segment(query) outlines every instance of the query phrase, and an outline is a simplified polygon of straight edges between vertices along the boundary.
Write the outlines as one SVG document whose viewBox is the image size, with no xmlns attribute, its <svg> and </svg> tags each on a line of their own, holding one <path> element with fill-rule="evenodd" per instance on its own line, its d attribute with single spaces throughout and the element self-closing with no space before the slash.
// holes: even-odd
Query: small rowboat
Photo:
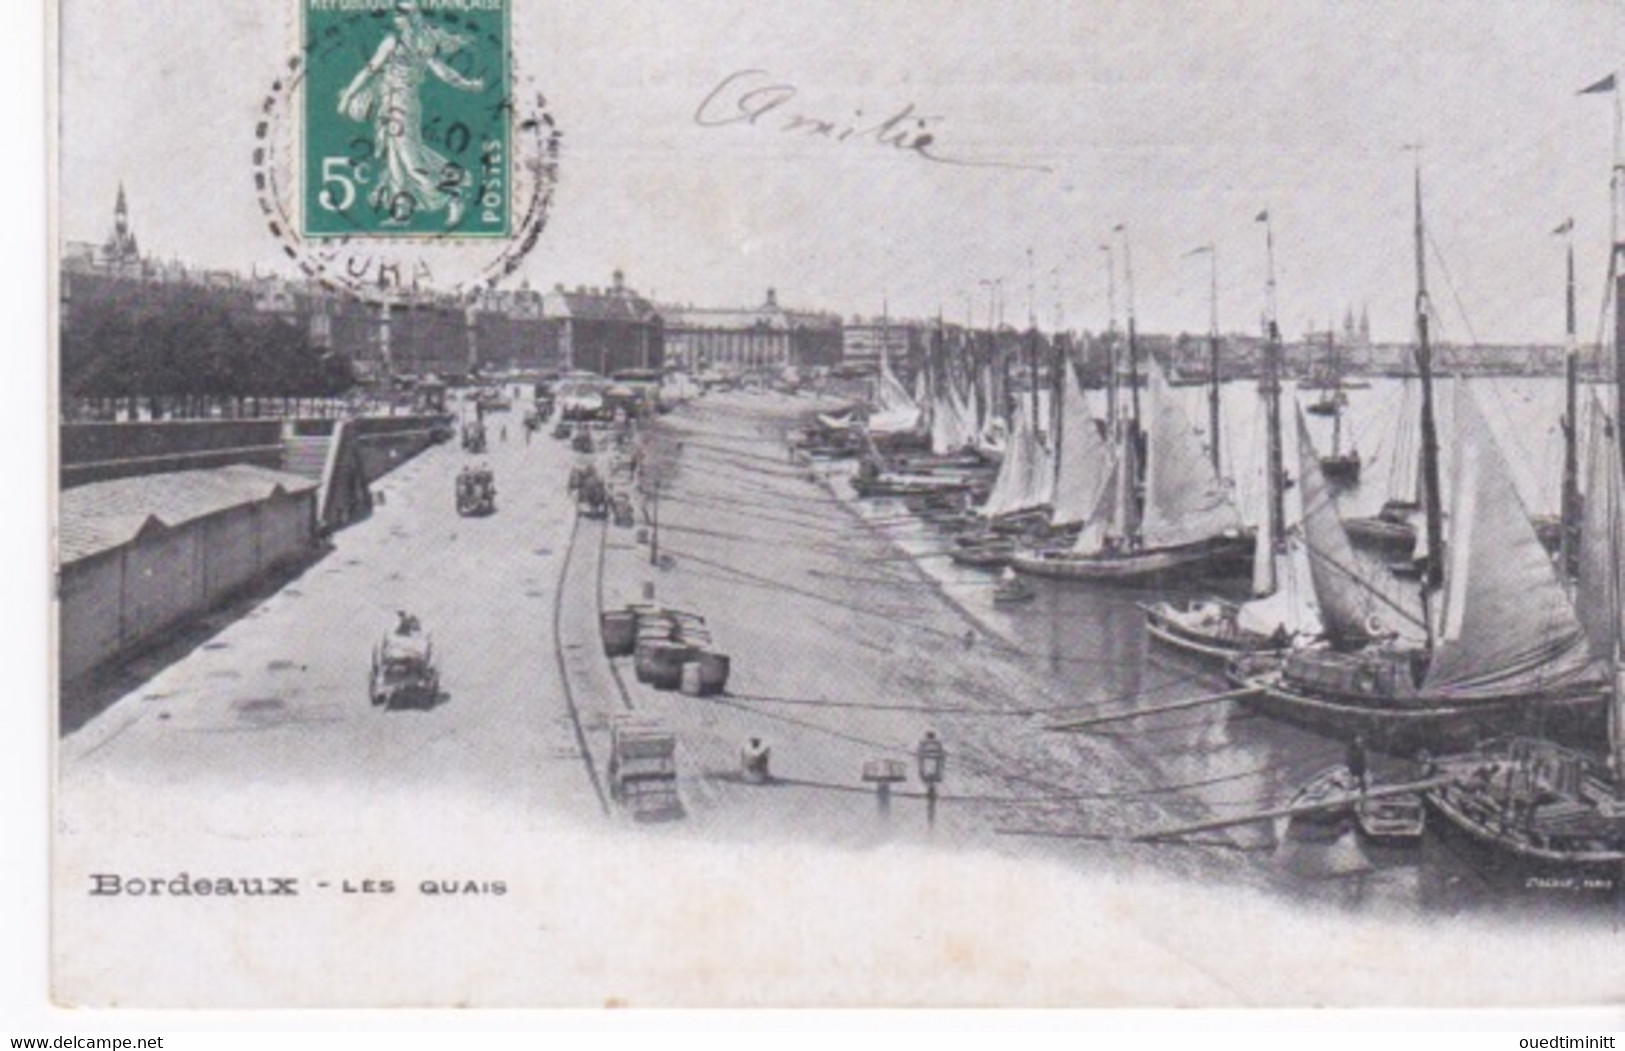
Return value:
<svg viewBox="0 0 1625 1051">
<path fill-rule="evenodd" d="M 1346 765 L 1338 764 L 1322 770 L 1309 779 L 1292 798 L 1289 807 L 1325 805 L 1294 814 L 1285 819 L 1288 825 L 1284 838 L 1304 842 L 1331 842 L 1351 828 L 1366 840 L 1383 845 L 1413 846 L 1419 843 L 1425 828 L 1425 807 L 1421 792 L 1382 795 L 1375 798 L 1364 798 L 1362 786 Z"/>
</svg>

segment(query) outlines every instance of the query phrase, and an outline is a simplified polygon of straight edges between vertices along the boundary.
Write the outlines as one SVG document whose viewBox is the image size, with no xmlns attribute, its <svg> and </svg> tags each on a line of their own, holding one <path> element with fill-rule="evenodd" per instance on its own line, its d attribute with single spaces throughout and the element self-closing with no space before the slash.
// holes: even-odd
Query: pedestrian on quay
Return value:
<svg viewBox="0 0 1625 1051">
<path fill-rule="evenodd" d="M 750 783 L 763 784 L 770 780 L 769 766 L 770 756 L 770 748 L 764 744 L 760 738 L 753 736 L 741 750 L 741 767 L 743 777 Z"/>
<path fill-rule="evenodd" d="M 1368 790 L 1369 751 L 1363 733 L 1356 733 L 1348 744 L 1346 763 L 1350 774 L 1362 794 Z"/>
</svg>

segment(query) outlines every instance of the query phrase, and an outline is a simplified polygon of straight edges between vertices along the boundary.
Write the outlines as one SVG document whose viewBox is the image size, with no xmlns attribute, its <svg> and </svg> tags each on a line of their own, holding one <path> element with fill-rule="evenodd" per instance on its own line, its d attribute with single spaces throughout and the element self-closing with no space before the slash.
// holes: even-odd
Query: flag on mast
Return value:
<svg viewBox="0 0 1625 1051">
<path fill-rule="evenodd" d="M 1574 228 L 1574 221 L 1572 217 L 1567 219 L 1560 225 L 1552 231 L 1552 235 L 1562 235 L 1570 233 Z"/>
<path fill-rule="evenodd" d="M 1582 95 L 1586 94 L 1607 93 L 1616 91 L 1616 74 L 1611 74 L 1606 77 L 1581 90 L 1576 93 Z"/>
</svg>

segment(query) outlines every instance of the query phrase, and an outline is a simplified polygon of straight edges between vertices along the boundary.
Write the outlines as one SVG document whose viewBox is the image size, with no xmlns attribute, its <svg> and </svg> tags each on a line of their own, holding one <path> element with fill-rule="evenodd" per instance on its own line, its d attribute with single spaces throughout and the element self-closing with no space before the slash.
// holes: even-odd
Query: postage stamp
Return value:
<svg viewBox="0 0 1625 1051">
<path fill-rule="evenodd" d="M 500 237 L 509 234 L 512 220 L 510 55 L 508 0 L 371 0 L 302 0 L 305 59 L 302 230 L 307 237 L 452 235 L 462 237 Z"/>
<path fill-rule="evenodd" d="M 515 61 L 508 0 L 301 0 L 294 11 L 298 42 L 263 97 L 253 125 L 252 181 L 264 226 L 303 275 L 335 291 L 380 302 L 408 284 L 458 294 L 492 288 L 515 273 L 543 236 L 557 183 L 562 134 L 541 88 Z"/>
</svg>

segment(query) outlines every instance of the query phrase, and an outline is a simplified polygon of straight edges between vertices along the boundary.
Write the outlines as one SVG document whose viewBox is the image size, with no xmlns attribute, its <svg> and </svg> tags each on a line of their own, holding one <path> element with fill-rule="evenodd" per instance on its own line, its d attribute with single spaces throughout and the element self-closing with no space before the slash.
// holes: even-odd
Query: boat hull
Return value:
<svg viewBox="0 0 1625 1051">
<path fill-rule="evenodd" d="M 1343 519 L 1343 524 L 1350 541 L 1358 547 L 1376 551 L 1397 558 L 1410 558 L 1414 553 L 1418 537 L 1416 528 L 1409 523 L 1392 521 L 1379 516 L 1375 517 Z"/>
<path fill-rule="evenodd" d="M 1140 605 L 1147 615 L 1146 628 L 1151 637 L 1159 643 L 1209 661 L 1224 663 L 1244 655 L 1277 655 L 1285 652 L 1291 642 L 1239 628 L 1234 621 L 1238 609 L 1231 603 L 1208 600 L 1182 608 L 1167 602 Z M 1209 617 L 1203 607 L 1211 607 L 1218 612 Z"/>
<path fill-rule="evenodd" d="M 1323 457 L 1320 461 L 1321 470 L 1328 481 L 1340 485 L 1352 485 L 1358 482 L 1361 474 L 1362 462 L 1357 453 Z"/>
<path fill-rule="evenodd" d="M 1020 551 L 1012 558 L 1011 565 L 1018 573 L 1054 579 L 1129 584 L 1155 581 L 1175 572 L 1195 570 L 1235 570 L 1252 558 L 1254 539 L 1251 534 L 1215 537 L 1183 545 L 1086 555 L 1068 551 Z"/>
<path fill-rule="evenodd" d="M 1523 756 L 1517 753 L 1518 738 L 1495 741 L 1468 754 L 1441 761 L 1441 770 L 1456 777 L 1428 794 L 1428 802 L 1439 815 L 1474 840 L 1525 860 L 1561 868 L 1625 864 L 1625 807 L 1618 804 L 1618 790 L 1601 762 L 1577 751 L 1547 742 L 1525 742 Z M 1541 783 L 1534 764 L 1544 764 L 1545 771 L 1571 770 L 1570 776 L 1557 775 L 1555 780 L 1571 782 L 1563 786 Z M 1516 796 L 1511 787 L 1516 776 L 1529 776 L 1528 788 Z"/>
<path fill-rule="evenodd" d="M 1585 693 L 1563 698 L 1517 698 L 1461 704 L 1429 703 L 1416 697 L 1403 704 L 1379 697 L 1356 698 L 1311 692 L 1286 682 L 1278 670 L 1248 675 L 1243 660 L 1229 670 L 1234 684 L 1255 691 L 1242 698 L 1243 703 L 1262 713 L 1325 735 L 1346 739 L 1361 735 L 1372 748 L 1394 755 L 1412 755 L 1421 750 L 1437 753 L 1468 748 L 1489 737 L 1510 733 L 1527 724 L 1535 709 L 1570 709 L 1566 714 L 1573 720 L 1601 710 L 1605 697 L 1600 693 Z"/>
<path fill-rule="evenodd" d="M 971 484 L 963 479 L 927 476 L 889 477 L 883 475 L 873 479 L 854 477 L 851 482 L 854 490 L 859 497 L 919 497 L 963 493 Z"/>
</svg>

